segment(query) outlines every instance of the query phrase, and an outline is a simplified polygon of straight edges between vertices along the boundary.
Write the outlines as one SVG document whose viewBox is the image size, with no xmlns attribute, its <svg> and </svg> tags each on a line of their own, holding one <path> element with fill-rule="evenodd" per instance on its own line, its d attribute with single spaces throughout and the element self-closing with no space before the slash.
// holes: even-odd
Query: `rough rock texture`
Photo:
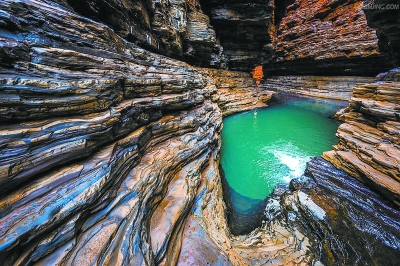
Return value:
<svg viewBox="0 0 400 266">
<path fill-rule="evenodd" d="M 267 101 L 271 99 L 273 92 L 270 90 L 256 86 L 255 81 L 250 74 L 244 72 L 220 70 L 209 69 L 208 73 L 218 89 L 217 93 L 212 96 L 213 101 L 217 102 L 222 112 L 223 116 L 227 116 L 236 113 L 263 107 L 267 107 Z"/>
<path fill-rule="evenodd" d="M 284 186 L 277 187 L 267 202 L 265 213 L 266 219 L 264 225 L 245 235 L 237 236 L 231 235 L 224 220 L 224 204 L 221 199 L 220 179 L 216 170 L 217 164 L 211 165 L 204 173 L 204 180 L 199 189 L 199 197 L 195 202 L 192 212 L 185 227 L 185 236 L 177 265 L 248 265 L 322 265 L 376 265 L 397 265 L 397 259 L 400 254 L 400 212 L 395 205 L 356 179 L 339 170 L 322 158 L 313 158 L 308 164 L 305 174 L 302 178 L 293 180 L 290 185 L 290 189 Z M 198 245 L 204 240 L 205 245 Z M 203 234 L 203 230 L 209 234 Z"/>
<path fill-rule="evenodd" d="M 273 51 L 273 39 L 275 35 L 274 14 L 274 0 L 264 0 L 250 1 L 238 0 L 232 1 L 224 0 L 220 1 L 216 0 L 201 0 L 202 8 L 209 17 L 223 48 L 223 54 L 228 63 L 227 68 L 231 70 L 240 70 L 249 71 L 256 66 L 268 62 L 271 58 Z"/>
<path fill-rule="evenodd" d="M 367 21 L 362 9 L 363 1 L 355 0 L 298 0 L 287 8 L 287 14 L 283 17 L 277 30 L 276 52 L 272 64 L 265 64 L 267 75 L 296 75 L 300 74 L 313 75 L 369 75 L 374 76 L 386 69 L 395 67 L 381 55 L 378 48 L 378 40 L 374 29 L 367 26 Z"/>
<path fill-rule="evenodd" d="M 254 248 L 252 242 L 246 242 L 247 237 L 235 239 L 238 249 L 230 251 L 230 235 L 224 214 L 225 209 L 218 170 L 219 133 L 223 116 L 215 102 L 226 103 L 215 96 L 218 92 L 208 73 L 179 62 L 146 51 L 122 39 L 107 27 L 75 14 L 64 8 L 37 1 L 0 1 L 4 17 L 1 39 L 4 63 L 1 70 L 1 143 L 0 256 L 3 265 L 30 265 L 35 263 L 43 265 L 145 265 L 184 263 L 194 261 L 186 251 L 192 247 L 191 234 L 195 235 L 199 261 L 204 261 L 204 253 L 210 263 L 224 262 L 244 265 L 260 259 L 265 262 L 274 257 L 285 255 L 284 261 L 300 260 L 307 261 L 305 245 L 298 249 L 304 238 L 295 239 L 288 245 L 280 245 L 285 239 L 259 232 L 258 237 L 271 247 L 266 249 L 261 246 L 249 252 L 244 251 Z M 246 83 L 247 92 L 234 93 L 232 100 L 249 95 L 249 86 L 255 82 L 246 75 L 241 86 L 238 73 L 225 73 L 238 78 L 230 85 L 232 92 Z M 258 106 L 260 98 L 255 96 L 251 103 L 241 103 L 226 109 L 239 111 Z M 221 98 L 230 98 L 227 91 Z M 225 80 L 230 76 L 226 76 L 214 80 Z M 293 234 L 281 228 L 288 235 Z"/>
<path fill-rule="evenodd" d="M 200 265 L 219 265 L 217 262 L 223 265 L 281 265 L 309 265 L 313 259 L 310 253 L 309 239 L 302 234 L 297 228 L 291 228 L 287 227 L 283 224 L 277 223 L 270 226 L 264 226 L 255 230 L 248 235 L 234 236 L 231 234 L 225 219 L 225 205 L 223 201 L 220 177 L 218 173 L 218 162 L 214 161 L 204 172 L 204 177 L 203 182 L 199 189 L 199 196 L 195 201 L 192 212 L 185 227 L 185 232 L 188 237 L 184 239 L 178 265 Z M 200 229 L 200 227 L 208 233 L 209 238 L 204 239 L 203 234 L 195 230 Z M 198 245 L 205 240 L 206 245 Z M 194 247 L 199 247 L 195 251 Z M 230 261 L 225 261 L 227 257 Z"/>
<path fill-rule="evenodd" d="M 363 9 L 368 21 L 368 25 L 376 30 L 379 41 L 378 41 L 380 52 L 386 55 L 388 59 L 394 62 L 395 66 L 400 66 L 400 0 L 365 0 L 364 3 Z"/>
<path fill-rule="evenodd" d="M 400 254 L 400 212 L 397 206 L 354 178 L 343 172 L 338 170 L 332 165 L 321 158 L 314 158 L 308 163 L 304 178 L 292 180 L 290 185 L 291 191 L 282 193 L 278 190 L 267 205 L 266 212 L 270 221 L 266 224 L 287 223 L 288 228 L 297 228 L 303 232 L 304 236 L 308 238 L 312 247 L 317 248 L 314 263 L 318 260 L 325 265 L 397 265 Z M 277 205 L 277 201 L 281 203 L 281 206 Z"/>
<path fill-rule="evenodd" d="M 184 63 L 147 51 L 128 41 L 106 25 L 93 21 L 72 11 L 73 3 L 69 1 L 0 0 L 0 259 L 2 265 L 200 265 L 208 264 L 245 265 L 309 265 L 326 258 L 326 265 L 333 259 L 339 264 L 356 264 L 355 259 L 367 245 L 371 259 L 381 265 L 382 249 L 389 258 L 398 258 L 398 211 L 381 202 L 375 193 L 364 197 L 374 203 L 375 208 L 369 207 L 350 215 L 350 219 L 322 220 L 319 207 L 328 212 L 341 200 L 346 199 L 349 190 L 343 189 L 341 197 L 332 201 L 320 190 L 298 192 L 298 183 L 292 183 L 293 191 L 281 189 L 289 199 L 282 201 L 287 212 L 279 212 L 279 201 L 272 200 L 272 206 L 278 206 L 277 213 L 270 206 L 267 212 L 268 222 L 248 235 L 232 236 L 226 223 L 218 157 L 223 115 L 264 105 L 273 92 L 255 88 L 248 74 L 198 69 Z M 367 220 L 374 224 L 372 233 L 356 227 Z M 108 1 L 109 4 L 141 4 L 141 1 Z M 339 234 L 344 225 L 355 234 Z M 384 128 L 389 132 L 397 132 L 386 123 Z M 135 20 L 119 24 L 128 28 Z M 110 5 L 110 16 L 116 13 Z M 179 7 L 180 1 L 170 1 Z M 348 255 L 354 249 L 355 257 Z"/>
<path fill-rule="evenodd" d="M 75 14 L 66 8 L 40 1 L 0 1 L 2 19 L 0 40 L 1 46 L 0 118 L 2 122 L 0 130 L 0 184 L 0 257 L 3 265 L 31 265 L 35 263 L 46 265 L 153 265 L 164 260 L 174 261 L 180 250 L 174 248 L 182 235 L 183 224 L 197 194 L 197 188 L 200 184 L 202 171 L 209 163 L 210 158 L 218 151 L 222 116 L 217 105 L 211 102 L 211 95 L 217 92 L 207 73 L 181 62 L 148 52 L 124 40 L 107 27 Z"/>
<path fill-rule="evenodd" d="M 342 76 L 275 76 L 264 79 L 260 87 L 278 92 L 282 92 L 318 98 L 322 98 L 347 101 L 351 98 L 354 86 L 358 83 L 369 83 L 373 82 L 373 78 L 364 77 Z"/>
<path fill-rule="evenodd" d="M 380 75 L 379 79 L 386 80 L 370 84 L 354 87 L 353 96 L 347 108 L 338 112 L 339 119 L 346 122 L 339 127 L 337 134 L 339 141 L 338 145 L 334 146 L 334 150 L 324 153 L 323 157 L 330 161 L 337 167 L 347 172 L 365 182 L 373 186 L 395 202 L 400 205 L 400 130 L 400 83 L 396 81 L 388 81 L 391 79 L 397 79 L 398 70 L 384 75 Z"/>
<path fill-rule="evenodd" d="M 109 26 L 120 36 L 143 47 L 168 56 L 185 60 L 197 65 L 210 66 L 220 66 L 222 47 L 218 44 L 215 33 L 209 22 L 209 18 L 202 12 L 198 0 L 162 0 L 158 1 L 144 0 L 127 0 L 123 1 L 111 0 L 62 0 L 68 3 L 64 5 L 82 15 L 104 23 Z"/>
</svg>

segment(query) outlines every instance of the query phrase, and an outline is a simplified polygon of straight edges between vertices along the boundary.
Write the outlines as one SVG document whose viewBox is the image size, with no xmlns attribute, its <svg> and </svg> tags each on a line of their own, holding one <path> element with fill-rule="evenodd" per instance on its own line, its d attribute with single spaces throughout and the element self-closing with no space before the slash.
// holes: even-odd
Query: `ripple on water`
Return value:
<svg viewBox="0 0 400 266">
<path fill-rule="evenodd" d="M 256 206 L 255 200 L 261 202 L 271 193 L 277 184 L 288 184 L 291 179 L 302 176 L 308 162 L 312 156 L 319 156 L 325 151 L 331 150 L 332 146 L 337 143 L 336 133 L 339 123 L 327 117 L 340 108 L 340 103 L 333 101 L 326 101 L 322 103 L 303 99 L 275 105 L 267 108 L 231 116 L 224 119 L 224 126 L 222 134 L 221 165 L 224 171 L 227 185 L 228 193 L 231 197 L 227 201 L 229 206 L 237 209 L 231 213 L 240 213 L 240 217 L 245 217 L 246 206 L 253 210 L 250 206 Z M 242 220 L 243 225 L 250 222 Z"/>
</svg>

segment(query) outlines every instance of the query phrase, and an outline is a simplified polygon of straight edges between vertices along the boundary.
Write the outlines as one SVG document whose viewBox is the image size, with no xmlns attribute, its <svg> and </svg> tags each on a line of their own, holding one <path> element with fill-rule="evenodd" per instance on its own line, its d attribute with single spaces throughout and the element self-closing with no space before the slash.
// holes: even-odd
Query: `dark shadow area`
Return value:
<svg viewBox="0 0 400 266">
<path fill-rule="evenodd" d="M 250 198 L 237 193 L 234 189 L 230 187 L 225 177 L 224 172 L 221 165 L 219 169 L 221 177 L 223 192 L 224 200 L 226 204 L 227 208 L 227 218 L 228 224 L 232 234 L 237 235 L 241 235 L 249 233 L 261 225 L 265 217 L 264 212 L 267 199 L 263 200 L 259 200 Z"/>
<path fill-rule="evenodd" d="M 281 0 L 279 1 L 275 1 L 275 26 L 279 27 L 280 24 L 284 16 L 286 15 L 287 9 L 288 6 L 294 4 L 295 2 L 295 0 Z"/>
<path fill-rule="evenodd" d="M 316 60 L 313 58 L 300 59 L 287 61 L 276 62 L 263 65 L 264 75 L 266 78 L 270 76 L 295 75 L 331 76 L 352 76 L 375 77 L 380 73 L 392 69 L 396 65 L 389 61 L 380 55 L 366 57 L 350 58 L 345 57 L 320 60 Z"/>
</svg>

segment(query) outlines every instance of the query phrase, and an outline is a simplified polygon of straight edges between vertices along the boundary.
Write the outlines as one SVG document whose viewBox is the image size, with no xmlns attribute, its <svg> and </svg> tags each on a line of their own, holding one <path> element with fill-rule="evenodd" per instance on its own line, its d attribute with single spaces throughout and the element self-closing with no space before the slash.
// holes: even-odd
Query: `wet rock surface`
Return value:
<svg viewBox="0 0 400 266">
<path fill-rule="evenodd" d="M 253 199 L 240 194 L 231 187 L 230 187 L 223 170 L 220 166 L 219 171 L 221 178 L 222 186 L 224 193 L 224 199 L 226 206 L 226 216 L 228 224 L 230 230 L 233 235 L 244 235 L 249 233 L 258 227 L 262 226 L 262 221 L 265 219 L 264 210 L 266 204 L 265 200 Z"/>
<path fill-rule="evenodd" d="M 277 222 L 286 223 L 288 228 L 297 228 L 310 240 L 310 249 L 314 251 L 313 258 L 314 265 L 318 260 L 325 265 L 397 265 L 397 259 L 400 255 L 400 225 L 399 221 L 400 212 L 397 206 L 375 191 L 351 176 L 337 169 L 333 165 L 321 158 L 314 158 L 308 163 L 304 176 L 299 179 L 292 180 L 290 186 L 290 192 L 279 192 L 272 196 L 266 208 L 267 213 L 273 214 L 267 224 L 272 225 Z M 281 204 L 280 209 L 275 203 L 278 199 Z"/>
<path fill-rule="evenodd" d="M 399 134 L 400 123 L 399 114 L 399 90 L 400 86 L 399 82 L 389 80 L 397 80 L 396 74 L 398 71 L 394 70 L 381 75 L 377 78 L 384 80 L 373 83 L 355 87 L 353 93 L 352 97 L 347 108 L 338 112 L 337 116 L 345 123 L 340 126 L 337 133 L 339 140 L 338 145 L 334 146 L 334 150 L 323 154 L 323 157 L 330 161 L 337 167 L 373 186 L 395 202 L 400 205 L 400 171 L 399 167 L 400 163 Z"/>
</svg>

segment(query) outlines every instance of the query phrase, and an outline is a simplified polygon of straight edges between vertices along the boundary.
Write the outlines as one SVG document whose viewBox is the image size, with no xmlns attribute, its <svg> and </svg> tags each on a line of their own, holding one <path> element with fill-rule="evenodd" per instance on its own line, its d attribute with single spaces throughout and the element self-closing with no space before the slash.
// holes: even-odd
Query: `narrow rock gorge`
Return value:
<svg viewBox="0 0 400 266">
<path fill-rule="evenodd" d="M 400 101 L 399 40 L 399 9 L 367 9 L 371 1 L 273 0 L 244 1 L 192 0 L 110 0 L 0 0 L 0 258 L 3 265 L 396 265 L 400 256 Z M 291 180 L 289 185 L 278 185 L 266 200 L 263 223 L 248 234 L 233 235 L 229 226 L 220 166 L 221 133 L 224 117 L 268 106 L 279 93 L 347 101 L 349 106 L 335 114 L 342 123 L 337 132 L 339 143 L 320 157 L 312 158 L 302 176 Z M 250 72 L 255 66 L 263 66 L 265 77 L 258 87 Z M 397 4 L 397 1 L 376 0 L 375 4 Z"/>
</svg>

